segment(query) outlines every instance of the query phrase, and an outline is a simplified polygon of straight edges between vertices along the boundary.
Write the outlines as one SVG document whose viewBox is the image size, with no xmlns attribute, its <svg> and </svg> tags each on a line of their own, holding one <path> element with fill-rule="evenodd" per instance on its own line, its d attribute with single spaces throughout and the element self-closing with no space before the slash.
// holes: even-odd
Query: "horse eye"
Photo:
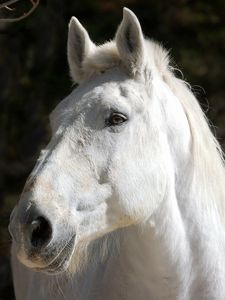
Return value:
<svg viewBox="0 0 225 300">
<path fill-rule="evenodd" d="M 112 113 L 108 119 L 106 120 L 106 124 L 109 126 L 113 126 L 120 125 L 126 121 L 127 121 L 127 117 L 124 115 L 120 113 Z"/>
</svg>

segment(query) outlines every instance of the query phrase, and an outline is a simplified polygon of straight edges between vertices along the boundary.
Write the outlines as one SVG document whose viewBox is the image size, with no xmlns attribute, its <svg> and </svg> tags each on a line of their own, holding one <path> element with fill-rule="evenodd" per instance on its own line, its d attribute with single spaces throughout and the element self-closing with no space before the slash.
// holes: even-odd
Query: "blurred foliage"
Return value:
<svg viewBox="0 0 225 300">
<path fill-rule="evenodd" d="M 66 56 L 67 25 L 71 16 L 75 15 L 88 30 L 93 40 L 98 43 L 113 38 L 117 27 L 122 18 L 122 7 L 126 6 L 133 10 L 140 19 L 144 33 L 148 36 L 161 42 L 170 52 L 176 63 L 175 65 L 183 71 L 186 80 L 190 82 L 204 110 L 216 128 L 216 134 L 222 144 L 225 140 L 225 23 L 225 0 L 172 0 L 168 1 L 136 0 L 88 0 L 78 1 L 54 0 L 46 1 L 42 0 L 34 13 L 19 23 L 0 23 L 0 158 L 0 299 L 13 299 L 12 285 L 9 264 L 9 250 L 10 240 L 7 230 L 10 210 L 18 199 L 26 178 L 33 166 L 41 148 L 47 143 L 50 133 L 48 125 L 48 115 L 57 103 L 70 92 L 71 88 Z"/>
</svg>

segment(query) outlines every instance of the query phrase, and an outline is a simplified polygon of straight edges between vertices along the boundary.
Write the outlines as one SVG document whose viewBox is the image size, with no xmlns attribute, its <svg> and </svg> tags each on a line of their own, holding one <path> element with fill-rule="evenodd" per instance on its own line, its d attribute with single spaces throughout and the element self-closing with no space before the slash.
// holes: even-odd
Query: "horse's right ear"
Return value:
<svg viewBox="0 0 225 300">
<path fill-rule="evenodd" d="M 82 81 L 83 73 L 83 64 L 84 60 L 90 53 L 95 47 L 94 43 L 91 40 L 86 30 L 85 29 L 78 20 L 77 18 L 73 17 L 72 17 L 69 24 L 68 38 L 67 47 L 67 54 L 70 71 L 71 76 L 73 80 L 75 83 L 79 83 Z"/>
</svg>

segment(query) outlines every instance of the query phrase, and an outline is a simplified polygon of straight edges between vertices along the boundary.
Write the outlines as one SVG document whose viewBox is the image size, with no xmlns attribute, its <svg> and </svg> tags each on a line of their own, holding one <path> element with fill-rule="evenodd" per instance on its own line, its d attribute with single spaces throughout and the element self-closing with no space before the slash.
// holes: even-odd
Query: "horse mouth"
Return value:
<svg viewBox="0 0 225 300">
<path fill-rule="evenodd" d="M 65 271 L 69 266 L 70 260 L 73 254 L 75 241 L 75 235 L 74 235 L 58 254 L 54 257 L 52 261 L 45 267 L 40 267 L 33 269 L 36 271 L 54 275 Z"/>
</svg>

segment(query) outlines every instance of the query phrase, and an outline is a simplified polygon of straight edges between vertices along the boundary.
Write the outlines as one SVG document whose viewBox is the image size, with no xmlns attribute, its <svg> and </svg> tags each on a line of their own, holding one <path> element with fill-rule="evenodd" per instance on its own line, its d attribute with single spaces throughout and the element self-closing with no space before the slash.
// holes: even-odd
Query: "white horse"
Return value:
<svg viewBox="0 0 225 300">
<path fill-rule="evenodd" d="M 26 184 L 20 200 L 12 214 L 9 228 L 13 237 L 12 263 L 16 300 L 64 299 L 85 300 L 146 300 L 177 299 L 181 300 L 225 299 L 225 237 L 224 222 L 225 174 L 221 149 L 211 132 L 204 115 L 189 87 L 181 80 L 174 76 L 166 51 L 156 43 L 144 38 L 138 19 L 131 11 L 125 8 L 122 22 L 117 31 L 114 41 L 97 46 L 91 41 L 87 32 L 75 17 L 70 20 L 68 40 L 68 58 L 72 79 L 80 85 L 58 105 L 51 115 L 52 138 L 37 163 Z"/>
</svg>

